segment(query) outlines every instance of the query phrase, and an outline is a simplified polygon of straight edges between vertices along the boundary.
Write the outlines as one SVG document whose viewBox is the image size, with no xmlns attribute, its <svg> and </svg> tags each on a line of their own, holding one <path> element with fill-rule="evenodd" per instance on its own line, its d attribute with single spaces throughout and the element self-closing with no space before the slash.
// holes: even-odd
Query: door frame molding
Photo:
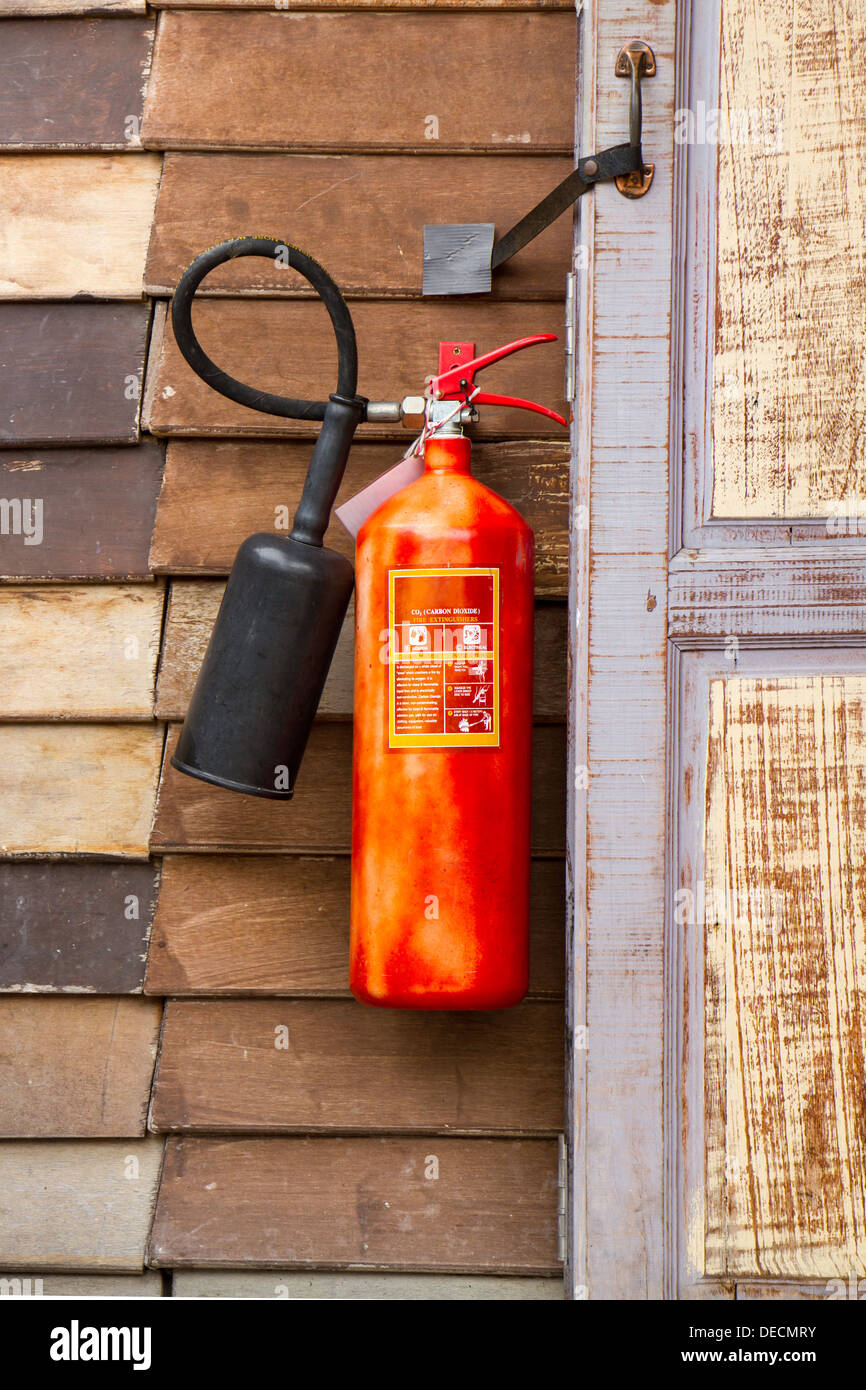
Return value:
<svg viewBox="0 0 866 1390">
<path fill-rule="evenodd" d="M 577 384 L 572 442 L 569 746 L 568 1116 L 569 1164 L 567 1283 L 570 1298 L 658 1299 L 673 1290 L 664 1232 L 676 1195 L 665 1152 L 666 1065 L 673 1043 L 666 1018 L 666 869 L 667 585 L 669 520 L 673 152 L 676 2 L 589 0 L 579 7 L 577 144 L 582 153 L 622 141 L 628 89 L 612 72 L 616 53 L 631 38 L 645 39 L 656 53 L 657 75 L 644 90 L 644 148 L 656 167 L 654 186 L 643 200 L 628 201 L 611 185 L 599 185 L 576 211 L 575 238 Z"/>
</svg>

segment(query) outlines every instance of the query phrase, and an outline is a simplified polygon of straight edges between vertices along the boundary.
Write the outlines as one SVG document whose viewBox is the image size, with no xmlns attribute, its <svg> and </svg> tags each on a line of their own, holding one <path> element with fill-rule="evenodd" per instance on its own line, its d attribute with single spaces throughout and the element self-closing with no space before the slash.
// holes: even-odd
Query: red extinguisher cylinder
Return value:
<svg viewBox="0 0 866 1390">
<path fill-rule="evenodd" d="M 361 527 L 356 546 L 356 627 L 350 985 L 355 998 L 370 1005 L 425 1009 L 490 1009 L 518 1004 L 528 987 L 530 830 L 534 590 L 534 539 L 529 525 L 507 502 L 471 476 L 469 440 L 458 436 L 428 439 L 423 476 L 387 500 Z"/>
</svg>

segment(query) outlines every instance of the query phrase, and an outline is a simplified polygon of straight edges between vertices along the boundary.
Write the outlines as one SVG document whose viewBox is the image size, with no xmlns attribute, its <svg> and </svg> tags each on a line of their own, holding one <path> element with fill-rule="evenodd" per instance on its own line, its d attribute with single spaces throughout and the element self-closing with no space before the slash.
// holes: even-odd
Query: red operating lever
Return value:
<svg viewBox="0 0 866 1390">
<path fill-rule="evenodd" d="M 521 339 L 476 358 L 474 343 L 440 342 L 438 375 L 429 379 L 429 393 L 436 400 L 462 400 L 472 396 L 472 404 L 486 404 L 521 408 L 541 414 L 567 427 L 567 421 L 559 414 L 539 404 L 519 398 L 476 392 L 474 377 L 477 372 L 499 360 L 532 345 L 556 340 L 556 334 L 542 334 Z"/>
</svg>

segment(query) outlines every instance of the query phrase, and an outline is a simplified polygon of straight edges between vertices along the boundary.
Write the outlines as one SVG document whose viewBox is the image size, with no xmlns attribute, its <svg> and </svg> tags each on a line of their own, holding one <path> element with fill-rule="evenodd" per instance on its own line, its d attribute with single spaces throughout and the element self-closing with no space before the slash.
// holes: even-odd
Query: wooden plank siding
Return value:
<svg viewBox="0 0 866 1390">
<path fill-rule="evenodd" d="M 0 449 L 0 493 L 4 502 L 0 526 L 0 581 L 41 580 L 141 580 L 150 579 L 149 554 L 163 465 L 162 449 L 152 440 L 143 439 L 139 446 L 123 448 Z"/>
<path fill-rule="evenodd" d="M 513 1135 L 558 1133 L 562 1123 L 563 1012 L 559 1003 L 532 1001 L 514 1009 L 476 1013 L 361 1009 L 354 1000 L 168 1000 L 150 1123 L 153 1130 L 195 1133 L 400 1133 Z"/>
<path fill-rule="evenodd" d="M 120 858 L 146 858 L 163 742 L 163 729 L 149 724 L 16 723 L 0 725 L 0 857 L 27 858 L 86 854 Z"/>
<path fill-rule="evenodd" d="M 213 242 L 249 232 L 287 236 L 321 260 L 349 298 L 358 333 L 361 392 L 383 400 L 422 390 L 443 339 L 475 340 L 481 352 L 538 331 L 560 339 L 494 368 L 487 389 L 536 400 L 566 415 L 563 310 L 572 221 L 565 215 L 498 275 L 490 297 L 422 300 L 422 228 L 427 222 L 490 221 L 503 233 L 572 169 L 575 18 L 571 0 L 354 0 L 289 9 L 252 3 L 146 7 L 138 0 L 0 0 L 0 166 L 8 210 L 0 284 L 0 1030 L 0 1268 L 54 1296 L 239 1296 L 532 1301 L 564 1299 L 559 1242 L 564 1035 L 565 767 L 569 448 L 565 431 L 535 415 L 488 409 L 474 451 L 476 475 L 519 509 L 537 532 L 531 980 L 528 1001 L 514 1010 L 452 1014 L 362 1009 L 347 991 L 353 659 L 350 613 L 291 804 L 233 795 L 175 773 L 168 764 L 237 545 L 254 530 L 288 531 L 318 425 L 259 416 L 218 397 L 187 369 L 167 321 L 167 303 L 186 264 Z M 204 347 L 240 377 L 282 392 L 324 398 L 336 379 L 332 328 L 307 287 L 266 261 L 245 260 L 211 277 L 194 316 Z M 362 427 L 340 501 L 394 464 L 411 437 L 399 428 Z M 351 558 L 354 542 L 336 521 L 326 542 Z"/>
<path fill-rule="evenodd" d="M 415 298 L 421 294 L 424 224 L 494 222 L 500 235 L 571 172 L 572 157 L 511 155 L 454 157 L 257 154 L 166 154 L 165 159 L 145 277 L 147 293 L 163 296 L 172 293 L 182 272 L 202 248 L 248 233 L 290 237 L 293 244 L 312 248 L 348 297 Z M 562 299 L 564 269 L 569 261 L 571 233 L 570 220 L 562 216 L 494 277 L 493 299 Z M 313 295 L 310 285 L 284 265 L 262 258 L 245 258 L 220 267 L 204 280 L 199 294 Z M 364 228 L 364 235 L 351 236 L 351 227 Z"/>
<path fill-rule="evenodd" d="M 157 871 L 152 864 L 73 862 L 0 862 L 0 900 L 4 904 L 0 921 L 0 992 L 71 992 L 121 995 L 142 992 L 148 942 L 157 898 Z"/>
<path fill-rule="evenodd" d="M 193 148 L 353 152 L 512 152 L 515 146 L 536 153 L 571 154 L 573 148 L 574 20 L 572 14 L 538 11 L 530 13 L 402 13 L 216 12 L 171 11 L 161 14 L 142 130 L 146 147 L 172 150 Z M 503 81 L 519 51 L 522 61 L 520 81 Z"/>
<path fill-rule="evenodd" d="M 423 391 L 424 380 L 437 366 L 439 341 L 475 341 L 479 355 L 530 332 L 556 334 L 560 340 L 511 357 L 491 368 L 484 379 L 485 390 L 536 400 L 568 418 L 569 408 L 564 398 L 563 306 L 544 302 L 527 309 L 519 303 L 359 301 L 352 306 L 359 351 L 359 392 L 373 400 L 399 400 L 408 392 Z M 196 332 L 209 355 L 235 377 L 269 391 L 322 400 L 336 382 L 336 352 L 331 324 L 323 307 L 308 300 L 244 299 L 207 299 L 196 309 Z M 266 415 L 217 394 L 196 375 L 182 357 L 162 311 L 156 309 L 142 419 L 144 427 L 157 435 L 310 436 L 317 433 L 315 422 Z M 522 411 L 485 406 L 480 424 L 471 428 L 477 437 L 535 438 L 548 435 L 561 442 L 564 431 L 556 422 Z M 399 426 L 360 425 L 358 440 L 398 436 L 406 446 L 412 441 Z"/>
<path fill-rule="evenodd" d="M 15 1279 L 19 1280 L 23 1293 L 53 1298 L 155 1298 L 166 1296 L 163 1287 L 163 1276 L 157 1271 L 150 1271 L 140 1274 L 54 1274 L 44 1272 L 14 1276 L 6 1281 L 17 1294 Z"/>
<path fill-rule="evenodd" d="M 281 441 L 173 440 L 167 446 L 165 474 L 157 511 L 150 565 L 156 573 L 227 575 L 240 542 L 259 529 L 285 533 L 300 496 L 310 455 L 310 444 L 292 440 Z M 568 445 L 566 439 L 482 442 L 473 447 L 473 473 L 520 511 L 536 532 L 536 593 L 542 597 L 563 598 L 567 590 L 568 558 Z M 355 444 L 337 500 L 338 507 L 398 461 L 401 445 L 362 443 Z M 332 521 L 324 543 L 352 558 L 354 542 L 339 520 Z"/>
<path fill-rule="evenodd" d="M 143 1137 L 162 1010 L 158 1001 L 139 998 L 86 998 L 42 995 L 0 997 L 0 1139 L 27 1139 Z"/>
<path fill-rule="evenodd" d="M 349 901 L 349 857 L 193 855 L 173 854 L 163 858 L 159 898 L 147 967 L 146 993 L 191 996 L 226 995 L 348 997 Z M 531 908 L 530 997 L 559 998 L 564 989 L 564 948 L 565 872 L 562 860 L 534 860 L 531 870 Z M 238 952 L 238 921 L 244 922 L 244 948 Z"/>
<path fill-rule="evenodd" d="M 55 18 L 50 23 L 9 17 L 3 21 L 3 44 L 0 53 L 0 146 L 8 150 L 135 150 L 141 148 L 140 131 L 144 89 L 150 66 L 155 21 L 135 16 Z"/>
<path fill-rule="evenodd" d="M 497 1276 L 400 1274 L 371 1272 L 349 1273 L 278 1271 L 177 1270 L 172 1276 L 172 1296 L 186 1298 L 274 1298 L 294 1300 L 437 1301 L 517 1301 L 564 1300 L 562 1280 L 556 1277 L 540 1278 Z"/>
<path fill-rule="evenodd" d="M 173 581 L 171 588 L 164 634 L 156 707 L 157 717 L 167 720 L 181 720 L 185 715 L 223 594 L 225 585 L 212 581 Z M 540 603 L 536 605 L 534 682 L 534 718 L 537 723 L 563 723 L 565 713 L 566 655 L 565 606 L 552 603 Z M 348 719 L 352 716 L 354 608 L 350 605 L 319 706 L 319 718 Z"/>
<path fill-rule="evenodd" d="M 0 17 L 28 17 L 41 18 L 76 15 L 133 14 L 144 13 L 146 9 L 146 0 L 0 0 Z"/>
<path fill-rule="evenodd" d="M 351 725 L 320 722 L 313 728 L 293 799 L 285 803 L 227 791 L 180 773 L 169 765 L 179 726 L 169 726 L 151 842 L 154 853 L 193 851 L 241 853 L 346 853 L 350 847 L 351 819 Z M 564 853 L 564 827 L 561 809 L 564 792 L 564 730 L 558 726 L 536 726 L 534 733 L 534 765 L 532 798 L 533 854 L 554 858 Z"/>
<path fill-rule="evenodd" d="M 163 619 L 164 591 L 161 585 L 112 586 L 29 586 L 0 587 L 0 628 L 3 632 L 3 663 L 0 667 L 0 711 L 4 720 L 149 720 L 153 714 L 155 676 Z"/>
<path fill-rule="evenodd" d="M 143 1139 L 0 1141 L 0 1269 L 14 1272 L 83 1271 L 142 1274 L 165 1144 L 154 1135 Z"/>
<path fill-rule="evenodd" d="M 7 446 L 136 443 L 149 316 L 148 308 L 140 304 L 0 303 L 0 443 Z"/>
<path fill-rule="evenodd" d="M 444 1138 L 185 1138 L 169 1139 L 147 1262 L 157 1267 L 300 1269 L 314 1267 L 552 1274 L 557 1272 L 557 1143 L 546 1139 L 508 1140 Z"/>
<path fill-rule="evenodd" d="M 142 293 L 144 261 L 150 234 L 162 162 L 160 156 L 143 153 L 134 158 L 116 155 L 0 155 L 0 178 L 5 193 L 3 259 L 0 268 L 0 296 L 5 299 L 41 299 L 86 296 L 140 300 Z"/>
</svg>

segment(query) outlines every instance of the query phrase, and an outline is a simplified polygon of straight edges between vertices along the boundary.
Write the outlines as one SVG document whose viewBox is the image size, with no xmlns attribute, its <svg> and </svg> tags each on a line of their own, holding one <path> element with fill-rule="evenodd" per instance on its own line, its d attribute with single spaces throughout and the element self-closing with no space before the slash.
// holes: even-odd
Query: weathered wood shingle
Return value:
<svg viewBox="0 0 866 1390">
<path fill-rule="evenodd" d="M 56 18 L 49 22 L 10 18 L 3 20 L 3 43 L 0 52 L 0 145 L 10 149 L 108 149 L 127 150 L 140 148 L 140 130 L 145 82 L 149 71 L 154 29 L 154 20 L 126 16 L 107 18 Z"/>
<path fill-rule="evenodd" d="M 174 1267 L 379 1268 L 545 1274 L 557 1272 L 557 1141 L 435 1138 L 333 1138 L 169 1139 L 149 1252 L 149 1264 Z"/>
</svg>

